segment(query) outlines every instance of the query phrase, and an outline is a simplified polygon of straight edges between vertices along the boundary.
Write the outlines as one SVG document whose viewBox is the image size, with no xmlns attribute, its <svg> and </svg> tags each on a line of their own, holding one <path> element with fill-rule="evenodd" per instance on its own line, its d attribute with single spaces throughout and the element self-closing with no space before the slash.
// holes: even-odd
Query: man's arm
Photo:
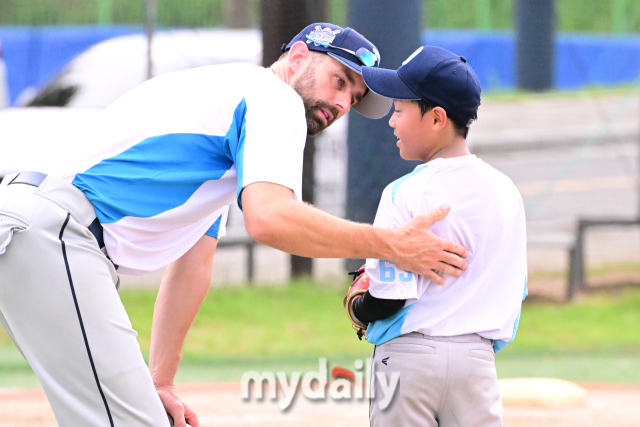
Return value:
<svg viewBox="0 0 640 427">
<path fill-rule="evenodd" d="M 428 214 L 418 216 L 394 230 L 377 228 L 367 224 L 362 224 L 339 219 L 294 199 L 293 192 L 289 188 L 275 184 L 263 182 L 257 182 L 246 186 L 241 195 L 244 214 L 245 227 L 252 238 L 261 243 L 300 256 L 324 258 L 372 258 L 391 261 L 404 270 L 417 273 L 439 284 L 445 284 L 445 279 L 437 274 L 433 270 L 456 276 L 460 276 L 468 263 L 462 258 L 467 256 L 468 252 L 464 247 L 436 236 L 429 229 L 431 224 L 445 217 L 451 207 L 445 206 L 436 209 Z"/>
<path fill-rule="evenodd" d="M 174 418 L 176 427 L 185 427 L 185 420 L 193 427 L 198 427 L 199 423 L 195 412 L 179 399 L 175 391 L 173 380 L 178 368 L 186 335 L 209 288 L 211 278 L 213 258 L 218 240 L 205 234 L 192 248 L 179 259 L 170 265 L 163 276 L 155 306 L 152 327 L 149 367 L 156 388 L 166 410 Z"/>
</svg>

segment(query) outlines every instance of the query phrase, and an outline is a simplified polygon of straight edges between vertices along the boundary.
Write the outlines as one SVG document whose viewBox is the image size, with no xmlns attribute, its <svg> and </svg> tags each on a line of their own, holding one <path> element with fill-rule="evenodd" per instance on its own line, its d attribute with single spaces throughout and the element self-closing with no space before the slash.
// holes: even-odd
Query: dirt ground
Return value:
<svg viewBox="0 0 640 427">
<path fill-rule="evenodd" d="M 368 427 L 368 405 L 367 401 L 331 402 L 311 402 L 300 396 L 289 411 L 282 413 L 275 402 L 242 401 L 240 397 L 240 385 L 236 383 L 212 383 L 208 384 L 182 384 L 178 388 L 182 396 L 199 414 L 202 427 L 215 426 L 251 426 L 258 425 L 268 427 L 282 426 L 327 427 Z M 581 384 L 589 393 L 585 406 L 577 408 L 551 409 L 518 407 L 505 407 L 504 427 L 600 427 L 604 426 L 629 427 L 640 427 L 640 386 L 632 386 L 601 384 Z M 0 425 L 7 427 L 53 427 L 57 425 L 42 389 L 0 389 Z"/>
</svg>

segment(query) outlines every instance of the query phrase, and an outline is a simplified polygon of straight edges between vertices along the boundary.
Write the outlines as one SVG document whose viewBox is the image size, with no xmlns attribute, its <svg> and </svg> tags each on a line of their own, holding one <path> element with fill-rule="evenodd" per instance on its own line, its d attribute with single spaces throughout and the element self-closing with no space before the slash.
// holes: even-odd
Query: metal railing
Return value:
<svg viewBox="0 0 640 427">
<path fill-rule="evenodd" d="M 247 272 L 246 271 L 247 282 L 250 286 L 254 281 L 255 270 L 254 263 L 255 259 L 254 252 L 255 247 L 259 243 L 247 236 L 226 236 L 218 241 L 217 248 L 227 248 L 240 246 L 245 248 L 247 252 L 247 260 L 246 264 Z"/>
<path fill-rule="evenodd" d="M 579 219 L 577 223 L 575 240 L 569 251 L 568 286 L 567 301 L 571 301 L 579 290 L 584 290 L 589 288 L 585 280 L 585 263 L 584 258 L 585 236 L 587 229 L 602 227 L 610 227 L 614 226 L 619 227 L 637 226 L 640 225 L 640 218 L 630 219 L 601 218 L 603 219 Z"/>
</svg>

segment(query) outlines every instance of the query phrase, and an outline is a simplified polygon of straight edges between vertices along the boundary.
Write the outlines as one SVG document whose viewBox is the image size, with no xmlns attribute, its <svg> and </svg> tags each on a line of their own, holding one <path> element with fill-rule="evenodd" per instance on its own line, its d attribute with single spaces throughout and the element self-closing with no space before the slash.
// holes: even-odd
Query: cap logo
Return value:
<svg viewBox="0 0 640 427">
<path fill-rule="evenodd" d="M 402 64 L 402 65 L 406 65 L 409 62 L 423 50 L 423 47 L 421 46 L 408 57 Z"/>
<path fill-rule="evenodd" d="M 332 43 L 335 38 L 337 34 L 341 32 L 340 30 L 332 30 L 331 28 L 327 27 L 323 29 L 319 24 L 307 37 L 308 38 L 307 43 L 315 42 L 313 43 L 317 46 L 322 45 L 327 45 Z"/>
</svg>

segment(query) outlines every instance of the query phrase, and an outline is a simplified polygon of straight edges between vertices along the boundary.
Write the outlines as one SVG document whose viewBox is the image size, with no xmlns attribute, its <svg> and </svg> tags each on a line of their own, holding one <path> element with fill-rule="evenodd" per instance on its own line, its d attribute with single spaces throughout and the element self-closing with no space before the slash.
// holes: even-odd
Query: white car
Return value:
<svg viewBox="0 0 640 427">
<path fill-rule="evenodd" d="M 148 75 L 147 56 L 147 40 L 145 35 L 139 34 L 113 38 L 92 46 L 73 60 L 54 78 L 40 90 L 29 88 L 18 96 L 18 105 L 27 106 L 51 106 L 81 108 L 104 108 L 129 90 L 146 80 Z M 260 30 L 253 30 L 202 29 L 200 30 L 177 30 L 158 32 L 153 36 L 152 51 L 152 68 L 154 76 L 174 71 L 208 65 L 236 62 L 247 62 L 260 65 L 262 58 L 262 44 Z"/>
</svg>

